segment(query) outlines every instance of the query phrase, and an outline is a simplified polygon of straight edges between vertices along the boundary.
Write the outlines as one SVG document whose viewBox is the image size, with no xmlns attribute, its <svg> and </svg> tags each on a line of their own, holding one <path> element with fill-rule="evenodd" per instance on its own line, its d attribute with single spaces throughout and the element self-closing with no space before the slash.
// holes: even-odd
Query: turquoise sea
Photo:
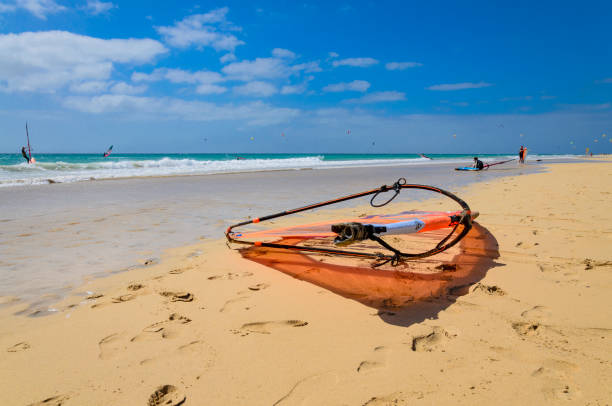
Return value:
<svg viewBox="0 0 612 406">
<path fill-rule="evenodd" d="M 212 174 L 282 170 L 317 169 L 352 167 L 408 165 L 430 165 L 443 164 L 472 165 L 472 155 L 445 154 L 431 154 L 429 159 L 416 154 L 326 154 L 312 153 L 290 154 L 124 154 L 117 153 L 105 158 L 100 154 L 34 154 L 36 162 L 29 165 L 20 154 L 0 154 L 0 187 L 38 184 L 63 183 L 116 178 Z M 484 154 L 479 157 L 487 163 L 516 157 L 516 154 Z M 527 159 L 554 159 L 576 157 L 571 155 L 530 155 Z"/>
</svg>

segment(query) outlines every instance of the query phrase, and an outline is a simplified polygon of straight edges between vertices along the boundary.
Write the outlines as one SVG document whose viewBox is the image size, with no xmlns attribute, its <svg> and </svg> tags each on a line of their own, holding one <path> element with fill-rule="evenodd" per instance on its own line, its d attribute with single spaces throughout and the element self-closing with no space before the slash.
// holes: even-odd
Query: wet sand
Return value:
<svg viewBox="0 0 612 406">
<path fill-rule="evenodd" d="M 482 404 L 608 404 L 611 397 L 612 300 L 608 292 L 612 286 L 611 227 L 612 163 L 606 162 L 547 165 L 545 173 L 512 173 L 471 185 L 456 186 L 461 195 L 480 215 L 474 228 L 461 244 L 441 255 L 396 269 L 388 266 L 373 272 L 366 264 L 300 256 L 278 261 L 280 254 L 260 249 L 238 251 L 228 249 L 222 240 L 211 239 L 169 251 L 156 262 L 105 278 L 92 281 L 75 293 L 56 305 L 57 312 L 41 319 L 13 315 L 28 306 L 24 303 L 4 303 L 0 308 L 0 387 L 4 403 L 20 405 L 172 404 L 335 405 Z M 340 217 L 358 214 L 360 209 L 344 208 L 334 212 Z M 363 189 L 350 184 L 341 193 Z M 391 183 L 374 177 L 369 183 Z M 284 267 L 285 261 L 295 261 L 296 267 Z"/>
</svg>

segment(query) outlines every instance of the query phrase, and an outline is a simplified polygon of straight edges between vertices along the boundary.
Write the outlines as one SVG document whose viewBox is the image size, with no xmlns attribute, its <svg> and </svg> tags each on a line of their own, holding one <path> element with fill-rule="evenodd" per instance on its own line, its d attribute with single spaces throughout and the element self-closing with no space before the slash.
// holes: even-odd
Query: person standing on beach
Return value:
<svg viewBox="0 0 612 406">
<path fill-rule="evenodd" d="M 525 164 L 525 155 L 527 150 L 522 144 L 519 150 L 519 163 Z"/>
<path fill-rule="evenodd" d="M 25 147 L 23 146 L 21 150 L 22 155 L 27 162 L 30 163 L 31 161 L 30 157 L 28 157 Z"/>
</svg>

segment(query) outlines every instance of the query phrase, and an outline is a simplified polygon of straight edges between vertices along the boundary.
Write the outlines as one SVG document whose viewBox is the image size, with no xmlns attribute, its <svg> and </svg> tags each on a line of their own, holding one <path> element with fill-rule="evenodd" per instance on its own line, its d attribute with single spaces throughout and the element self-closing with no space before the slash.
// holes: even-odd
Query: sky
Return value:
<svg viewBox="0 0 612 406">
<path fill-rule="evenodd" d="M 114 143 L 116 152 L 389 153 L 514 153 L 522 143 L 536 153 L 583 153 L 588 146 L 593 152 L 612 153 L 612 3 L 608 1 L 515 1 L 500 5 L 490 1 L 233 1 L 217 2 L 114 0 L 0 0 L 0 152 L 18 152 L 24 143 L 27 120 L 35 152 L 99 153 Z"/>
</svg>

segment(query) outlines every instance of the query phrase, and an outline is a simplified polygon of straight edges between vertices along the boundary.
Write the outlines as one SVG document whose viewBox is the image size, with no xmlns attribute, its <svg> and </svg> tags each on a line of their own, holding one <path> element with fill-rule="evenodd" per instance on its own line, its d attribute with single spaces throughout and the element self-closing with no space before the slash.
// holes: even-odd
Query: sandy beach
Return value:
<svg viewBox="0 0 612 406">
<path fill-rule="evenodd" d="M 481 214 L 472 230 L 458 246 L 438 256 L 415 262 L 412 268 L 368 270 L 368 266 L 346 266 L 336 259 L 318 263 L 307 256 L 273 257 L 264 249 L 230 250 L 221 236 L 165 252 L 159 259 L 107 277 L 90 280 L 53 306 L 56 311 L 45 317 L 25 317 L 31 304 L 0 296 L 0 391 L 5 405 L 280 405 L 545 404 L 608 405 L 612 397 L 612 296 L 611 225 L 612 161 L 604 159 L 585 163 L 546 164 L 539 173 L 507 172 L 504 177 L 481 178 L 479 183 L 453 184 L 453 190 Z M 332 213 L 340 217 L 358 214 L 360 208 L 342 207 Z M 247 218 L 249 202 L 241 202 L 233 218 Z M 324 197 L 325 187 L 322 183 L 312 200 Z M 375 187 L 384 173 L 377 173 L 370 183 Z M 355 192 L 356 183 L 346 185 L 346 192 Z"/>
</svg>

